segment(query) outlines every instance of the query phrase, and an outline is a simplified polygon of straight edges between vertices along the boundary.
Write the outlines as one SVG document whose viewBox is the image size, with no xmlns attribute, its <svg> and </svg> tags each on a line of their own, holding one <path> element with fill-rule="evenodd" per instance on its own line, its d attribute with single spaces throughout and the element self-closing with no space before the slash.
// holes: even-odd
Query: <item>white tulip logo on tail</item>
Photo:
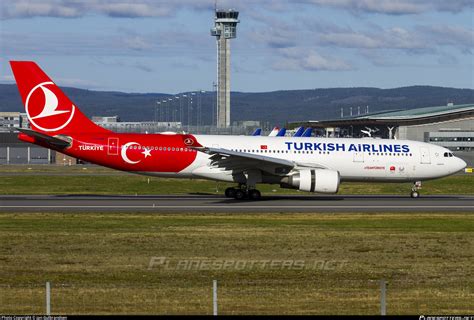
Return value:
<svg viewBox="0 0 474 320">
<path fill-rule="evenodd" d="M 75 106 L 71 104 L 60 103 L 57 95 L 51 90 L 57 90 L 57 88 L 53 82 L 44 82 L 35 86 L 29 93 L 26 99 L 25 107 L 29 121 L 36 127 L 47 132 L 60 130 L 67 126 L 74 116 Z"/>
</svg>

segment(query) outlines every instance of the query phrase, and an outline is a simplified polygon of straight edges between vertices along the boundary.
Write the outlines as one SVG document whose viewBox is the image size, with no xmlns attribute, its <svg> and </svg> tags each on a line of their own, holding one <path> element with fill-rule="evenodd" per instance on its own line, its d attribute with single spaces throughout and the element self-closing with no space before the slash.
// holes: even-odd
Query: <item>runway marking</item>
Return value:
<svg viewBox="0 0 474 320">
<path fill-rule="evenodd" d="M 227 205 L 201 206 L 192 205 L 180 206 L 170 206 L 168 205 L 164 206 L 158 205 L 128 206 L 125 205 L 121 206 L 83 206 L 67 205 L 63 206 L 53 205 L 49 206 L 25 205 L 20 206 L 1 206 L 0 208 L 58 208 L 94 208 L 101 209 L 99 208 L 112 209 L 116 208 L 119 209 L 147 208 L 154 209 L 152 208 L 175 209 L 196 209 L 200 208 L 205 209 L 214 209 L 218 208 L 227 209 L 282 209 L 280 208 L 289 209 L 309 209 L 313 208 L 324 209 L 400 209 L 404 208 L 409 209 L 474 209 L 474 206 L 437 206 L 433 205 L 419 206 L 408 205 L 402 206 L 342 206 L 338 205 L 326 206 L 265 206 L 251 206 L 239 205 L 231 206 Z"/>
<path fill-rule="evenodd" d="M 97 197 L 84 195 L 84 196 L 79 195 L 72 197 L 58 196 L 28 195 L 14 195 L 10 196 L 4 196 L 0 197 L 0 200 L 7 201 L 22 199 L 23 200 L 36 200 L 40 201 L 47 200 L 57 200 L 61 201 L 80 200 L 95 200 L 99 201 L 106 200 L 141 200 L 146 201 L 161 200 L 225 200 L 223 199 L 234 200 L 227 198 L 218 196 L 202 197 L 197 196 L 193 197 L 167 196 L 163 197 L 143 196 L 127 196 L 109 197 L 105 196 Z M 306 199 L 317 201 L 324 201 L 328 198 L 340 200 L 346 200 L 383 199 L 410 199 L 410 197 L 405 197 L 397 195 L 351 195 L 341 196 L 339 195 L 315 197 L 309 197 L 302 195 L 293 195 L 289 196 L 279 195 L 273 195 L 265 198 L 265 199 L 278 201 L 281 200 Z M 437 195 L 433 197 L 427 196 L 419 200 L 423 201 L 434 200 L 467 200 L 474 199 L 474 196 L 465 195 L 453 196 L 441 196 Z"/>
</svg>

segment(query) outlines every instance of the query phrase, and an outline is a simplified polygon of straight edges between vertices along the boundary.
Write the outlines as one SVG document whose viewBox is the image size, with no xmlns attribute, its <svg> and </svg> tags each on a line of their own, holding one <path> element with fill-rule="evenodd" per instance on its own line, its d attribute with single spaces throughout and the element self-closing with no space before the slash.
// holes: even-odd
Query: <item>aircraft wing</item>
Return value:
<svg viewBox="0 0 474 320">
<path fill-rule="evenodd" d="M 234 151 L 221 148 L 212 148 L 204 147 L 195 149 L 210 155 L 211 165 L 227 170 L 240 171 L 245 171 L 251 169 L 257 169 L 273 175 L 285 175 L 295 168 L 301 167 L 324 168 L 316 164 L 298 163 L 293 161 L 271 157 L 270 156 L 258 155 Z"/>
<path fill-rule="evenodd" d="M 195 148 L 198 150 L 211 155 L 211 165 L 225 170 L 244 171 L 251 169 L 258 169 L 271 174 L 286 174 L 292 170 L 296 165 L 294 162 L 287 160 L 260 155 L 251 154 L 220 148 L 209 148 L 205 147 L 203 148 Z"/>
</svg>

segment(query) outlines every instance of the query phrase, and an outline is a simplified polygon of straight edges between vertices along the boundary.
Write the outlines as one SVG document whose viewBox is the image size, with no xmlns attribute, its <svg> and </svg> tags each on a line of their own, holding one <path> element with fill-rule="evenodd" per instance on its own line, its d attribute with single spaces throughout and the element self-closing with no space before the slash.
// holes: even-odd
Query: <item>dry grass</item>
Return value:
<svg viewBox="0 0 474 320">
<path fill-rule="evenodd" d="M 474 257 L 474 217 L 470 213 L 462 214 L 238 214 L 55 214 L 51 213 L 0 214 L 0 314 L 44 313 L 44 281 L 52 281 L 52 313 L 85 314 L 131 313 L 136 314 L 212 314 L 212 279 L 219 280 L 219 313 L 224 314 L 377 314 L 379 310 L 379 278 L 389 280 L 387 309 L 389 314 L 466 314 L 474 312 L 474 276 L 472 264 Z M 173 266 L 181 259 L 203 259 L 212 263 L 227 261 L 275 261 L 280 267 L 259 264 L 255 268 L 210 270 L 173 270 L 158 265 L 148 271 L 150 257 L 167 257 Z M 305 268 L 280 268 L 284 260 L 303 261 Z"/>
</svg>

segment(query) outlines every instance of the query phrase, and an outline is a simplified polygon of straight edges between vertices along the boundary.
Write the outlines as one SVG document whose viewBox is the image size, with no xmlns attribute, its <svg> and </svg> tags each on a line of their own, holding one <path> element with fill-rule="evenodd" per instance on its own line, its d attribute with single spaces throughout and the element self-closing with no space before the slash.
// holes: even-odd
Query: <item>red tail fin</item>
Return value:
<svg viewBox="0 0 474 320">
<path fill-rule="evenodd" d="M 22 98 L 31 127 L 36 131 L 50 135 L 80 133 L 87 133 L 106 132 L 107 130 L 95 124 L 86 117 L 69 99 L 59 88 L 39 67 L 36 63 L 28 61 L 9 61 L 14 74 L 20 94 Z"/>
</svg>

